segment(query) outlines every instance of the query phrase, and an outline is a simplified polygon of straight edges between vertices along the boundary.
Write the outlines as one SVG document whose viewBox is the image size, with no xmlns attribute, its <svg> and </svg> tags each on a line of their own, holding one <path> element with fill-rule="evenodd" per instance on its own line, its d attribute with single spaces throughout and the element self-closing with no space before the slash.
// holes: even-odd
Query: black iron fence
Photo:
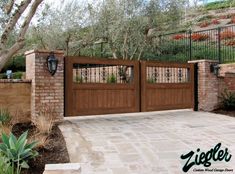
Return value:
<svg viewBox="0 0 235 174">
<path fill-rule="evenodd" d="M 217 60 L 221 63 L 235 62 L 235 25 L 228 25 L 230 26 L 221 27 L 207 30 L 195 31 L 188 31 L 176 33 L 172 33 L 159 36 L 159 42 L 157 52 L 155 59 L 159 60 L 170 61 L 185 62 L 189 60 L 204 59 L 208 59 Z"/>
</svg>

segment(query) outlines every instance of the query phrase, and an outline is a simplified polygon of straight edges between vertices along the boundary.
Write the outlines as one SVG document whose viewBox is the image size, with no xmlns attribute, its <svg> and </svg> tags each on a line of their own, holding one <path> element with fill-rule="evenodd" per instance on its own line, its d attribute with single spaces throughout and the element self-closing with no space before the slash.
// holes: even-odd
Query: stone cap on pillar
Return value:
<svg viewBox="0 0 235 174">
<path fill-rule="evenodd" d="M 219 61 L 217 60 L 203 59 L 199 59 L 201 60 L 191 60 L 187 62 L 190 63 L 197 63 L 204 62 L 215 63 L 219 63 Z"/>
<path fill-rule="evenodd" d="M 50 50 L 52 51 L 48 50 L 40 50 L 34 49 L 36 50 L 30 50 L 25 52 L 25 56 L 32 54 L 37 54 L 35 53 L 44 54 L 48 54 L 52 52 L 54 52 L 52 53 L 59 55 L 57 54 L 63 55 L 64 53 L 64 51 L 62 50 Z"/>
</svg>

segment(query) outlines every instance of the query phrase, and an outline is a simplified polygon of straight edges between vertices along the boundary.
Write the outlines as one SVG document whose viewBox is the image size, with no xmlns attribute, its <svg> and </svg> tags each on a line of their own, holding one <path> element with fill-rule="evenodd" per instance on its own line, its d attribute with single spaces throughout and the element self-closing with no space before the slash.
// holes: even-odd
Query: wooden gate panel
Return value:
<svg viewBox="0 0 235 174">
<path fill-rule="evenodd" d="M 152 111 L 172 109 L 176 109 L 193 108 L 194 104 L 194 74 L 194 66 L 189 64 L 172 63 L 168 63 L 150 62 L 142 61 L 141 64 L 141 111 Z"/>
<path fill-rule="evenodd" d="M 140 112 L 139 103 L 139 62 L 137 61 L 108 60 L 106 59 L 98 59 L 83 57 L 67 57 L 66 64 L 66 91 L 65 89 L 66 97 L 66 116 L 90 115 L 97 114 L 120 113 L 131 112 Z M 111 74 L 116 76 L 115 78 L 119 76 L 120 72 L 116 72 L 119 67 L 125 68 L 130 66 L 129 73 L 133 76 L 129 77 L 129 83 L 125 82 L 121 79 L 115 79 L 114 83 L 107 83 L 108 79 L 107 76 Z M 84 72 L 85 72 L 86 76 L 82 79 L 81 77 L 77 78 L 79 75 L 84 76 Z M 78 68 L 73 69 L 75 64 Z M 74 75 L 75 74 L 76 79 L 74 82 Z M 82 67 L 85 70 L 81 72 Z"/>
</svg>

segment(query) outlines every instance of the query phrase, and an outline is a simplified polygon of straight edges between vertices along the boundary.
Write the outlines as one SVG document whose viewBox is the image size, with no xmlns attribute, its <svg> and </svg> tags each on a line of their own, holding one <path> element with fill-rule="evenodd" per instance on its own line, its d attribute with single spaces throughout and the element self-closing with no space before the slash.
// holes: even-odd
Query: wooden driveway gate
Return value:
<svg viewBox="0 0 235 174">
<path fill-rule="evenodd" d="M 193 64 L 168 63 L 164 63 L 144 61 L 117 60 L 107 59 L 99 59 L 84 57 L 66 57 L 65 62 L 65 116 L 72 116 L 100 114 L 119 113 L 162 110 L 173 109 L 194 108 L 194 68 Z"/>
<path fill-rule="evenodd" d="M 66 57 L 65 70 L 66 68 L 65 75 L 66 79 L 65 80 L 65 95 L 66 99 L 65 104 L 65 115 L 68 116 L 85 115 L 100 114 L 117 113 L 134 112 L 138 112 L 140 103 L 139 90 L 139 65 L 138 61 L 107 60 L 82 57 Z"/>
</svg>

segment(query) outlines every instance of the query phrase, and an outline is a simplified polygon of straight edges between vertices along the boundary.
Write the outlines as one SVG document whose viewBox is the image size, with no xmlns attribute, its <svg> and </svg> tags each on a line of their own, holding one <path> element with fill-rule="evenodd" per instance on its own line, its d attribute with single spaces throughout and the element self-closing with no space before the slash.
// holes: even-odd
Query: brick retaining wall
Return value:
<svg viewBox="0 0 235 174">
<path fill-rule="evenodd" d="M 220 64 L 219 67 L 220 67 L 218 76 L 211 72 L 210 69 L 211 64 L 215 64 L 218 62 L 211 60 L 194 60 L 196 61 L 191 61 L 188 63 L 198 63 L 198 97 L 199 107 L 198 105 L 199 110 L 206 111 L 211 111 L 220 107 L 220 99 L 219 97 L 224 90 L 224 89 L 228 89 L 230 91 L 235 92 L 235 63 L 229 64 Z"/>
<path fill-rule="evenodd" d="M 31 80 L 16 80 L 0 79 L 0 107 L 2 108 L 6 108 L 9 110 L 13 117 L 13 121 L 16 122 L 25 122 L 30 121 L 31 116 L 30 118 L 31 113 L 30 109 L 31 95 Z"/>
</svg>

